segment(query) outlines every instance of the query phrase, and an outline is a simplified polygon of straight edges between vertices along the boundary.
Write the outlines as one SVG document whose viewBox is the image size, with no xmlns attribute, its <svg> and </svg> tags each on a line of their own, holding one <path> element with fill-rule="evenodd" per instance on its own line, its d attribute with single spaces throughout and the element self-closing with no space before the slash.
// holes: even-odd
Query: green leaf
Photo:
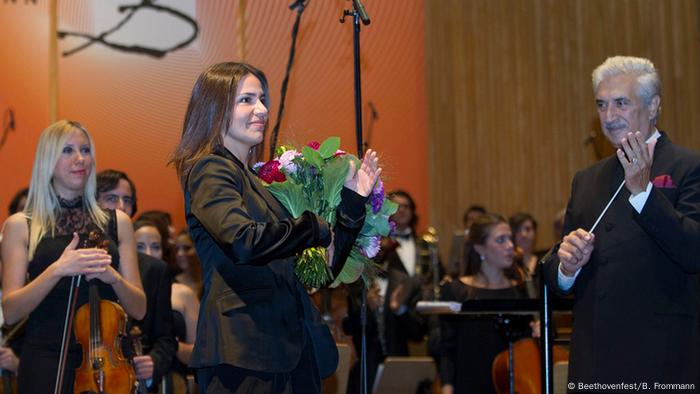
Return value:
<svg viewBox="0 0 700 394">
<path fill-rule="evenodd" d="M 398 205 L 390 200 L 385 198 L 385 199 L 379 213 L 373 214 L 371 204 L 367 203 L 366 206 L 366 212 L 365 221 L 360 233 L 367 236 L 372 236 L 376 235 L 387 236 L 391 230 L 391 227 L 389 223 L 389 216 L 395 213 L 398 208 Z"/>
<path fill-rule="evenodd" d="M 349 162 L 341 157 L 336 157 L 325 164 L 323 171 L 323 178 L 324 186 L 322 198 L 327 202 L 327 211 L 323 217 L 332 225 L 335 225 L 335 212 L 341 201 L 341 193 L 346 175 L 348 170 Z"/>
<path fill-rule="evenodd" d="M 387 236 L 391 229 L 387 216 L 381 214 L 372 214 L 371 207 L 367 209 L 364 223 L 360 233 L 367 236 L 372 236 L 376 235 Z"/>
<path fill-rule="evenodd" d="M 394 202 L 387 198 L 385 198 L 381 209 L 380 210 L 379 214 L 390 216 L 397 212 L 398 206 L 398 204 L 394 203 Z"/>
<path fill-rule="evenodd" d="M 319 152 L 323 159 L 327 159 L 333 157 L 340 146 L 340 138 L 334 136 L 327 139 L 320 145 Z"/>
<path fill-rule="evenodd" d="M 304 211 L 311 210 L 311 208 L 304 194 L 303 187 L 302 185 L 293 183 L 288 180 L 284 182 L 275 182 L 267 186 L 267 188 L 275 197 L 290 213 L 295 218 L 299 218 Z"/>
<path fill-rule="evenodd" d="M 308 146 L 304 146 L 302 149 L 302 154 L 307 162 L 319 169 L 321 169 L 324 163 L 324 161 L 319 152 Z"/>
<path fill-rule="evenodd" d="M 347 284 L 352 283 L 358 280 L 367 266 L 367 265 L 372 264 L 370 260 L 359 252 L 354 246 L 341 271 L 329 287 L 334 288 L 343 283 Z"/>
</svg>

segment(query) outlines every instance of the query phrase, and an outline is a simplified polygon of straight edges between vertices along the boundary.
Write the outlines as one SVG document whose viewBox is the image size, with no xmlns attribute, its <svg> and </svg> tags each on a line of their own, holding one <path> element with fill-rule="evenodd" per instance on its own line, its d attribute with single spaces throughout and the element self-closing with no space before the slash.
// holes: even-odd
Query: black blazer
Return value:
<svg viewBox="0 0 700 394">
<path fill-rule="evenodd" d="M 186 219 L 203 268 L 204 287 L 191 366 L 195 368 L 215 366 L 222 363 L 251 370 L 276 373 L 289 372 L 298 364 L 304 344 L 304 329 L 309 332 L 321 376 L 327 376 L 336 369 L 338 357 L 336 345 L 320 315 L 293 271 L 295 255 L 308 247 L 329 245 L 331 239 L 329 225 L 308 211 L 296 219 L 266 190 L 253 172 L 225 149 L 221 148 L 196 163 L 192 169 L 185 187 Z M 335 255 L 331 270 L 339 272 L 364 222 L 366 199 L 347 189 L 343 189 L 334 235 Z"/>
<path fill-rule="evenodd" d="M 595 248 L 588 264 L 583 267 L 574 284 L 574 321 L 569 370 L 569 382 L 598 383 L 638 382 L 693 383 L 698 387 L 698 282 L 696 274 L 700 269 L 700 155 L 671 143 L 663 133 L 655 148 L 651 179 L 666 175 L 671 177 L 675 188 L 661 188 L 654 186 L 641 213 L 637 213 L 628 200 L 630 193 L 624 186 L 595 231 Z M 576 174 L 565 218 L 564 235 L 578 228 L 589 229 L 624 178 L 624 172 L 615 155 L 611 156 Z M 557 283 L 558 259 L 555 252 L 545 265 L 545 279 L 551 288 L 560 293 Z"/>
<path fill-rule="evenodd" d="M 147 301 L 147 311 L 143 320 L 136 322 L 130 320 L 129 327 L 136 323 L 142 332 L 142 342 L 144 353 L 151 356 L 154 364 L 153 381 L 149 391 L 156 392 L 162 377 L 169 373 L 172 363 L 177 351 L 177 343 L 174 336 L 171 300 L 171 290 L 172 282 L 165 262 L 139 252 L 138 257 L 139 269 L 143 286 Z"/>
</svg>

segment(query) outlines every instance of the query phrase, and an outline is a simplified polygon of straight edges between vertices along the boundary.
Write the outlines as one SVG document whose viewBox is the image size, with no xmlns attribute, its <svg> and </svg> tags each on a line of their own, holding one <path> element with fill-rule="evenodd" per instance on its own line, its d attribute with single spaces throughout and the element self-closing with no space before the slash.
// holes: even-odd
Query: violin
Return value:
<svg viewBox="0 0 700 394">
<path fill-rule="evenodd" d="M 121 348 L 122 338 L 126 336 L 126 327 L 127 315 L 123 308 L 117 303 L 101 299 L 99 295 L 97 279 L 89 280 L 89 302 L 77 310 L 74 324 L 76 341 L 81 345 L 83 353 L 82 362 L 76 373 L 74 384 L 74 392 L 79 394 L 86 393 L 94 394 L 101 393 L 117 394 L 134 392 L 136 380 L 133 368 L 124 355 Z M 94 246 L 105 248 L 108 241 L 100 241 L 101 236 L 95 232 L 91 232 L 87 242 Z"/>
<path fill-rule="evenodd" d="M 513 343 L 513 362 L 515 366 L 514 373 L 514 388 L 513 392 L 520 394 L 538 394 L 542 393 L 541 371 L 541 355 L 539 346 L 536 340 L 532 338 L 524 338 Z M 510 393 L 509 358 L 508 349 L 497 355 L 492 364 L 492 378 L 497 394 L 505 394 Z M 555 345 L 552 352 L 553 363 L 567 361 L 569 357 L 568 351 L 561 346 Z"/>
</svg>

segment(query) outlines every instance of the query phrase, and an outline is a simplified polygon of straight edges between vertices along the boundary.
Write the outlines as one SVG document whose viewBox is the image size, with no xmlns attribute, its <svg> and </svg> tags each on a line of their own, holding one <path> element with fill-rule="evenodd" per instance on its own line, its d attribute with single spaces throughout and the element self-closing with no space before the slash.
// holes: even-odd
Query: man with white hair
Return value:
<svg viewBox="0 0 700 394">
<path fill-rule="evenodd" d="M 557 251 L 545 264 L 545 281 L 559 294 L 574 293 L 574 325 L 571 347 L 568 388 L 572 392 L 622 392 L 640 390 L 698 392 L 698 311 L 699 307 L 697 274 L 700 269 L 700 155 L 672 143 L 666 134 L 655 128 L 661 107 L 661 83 L 654 65 L 647 59 L 617 56 L 608 59 L 593 72 L 593 85 L 598 113 L 603 132 L 617 153 L 575 174 L 564 223 L 564 237 Z M 620 186 L 621 190 L 593 231 L 592 226 Z"/>
</svg>

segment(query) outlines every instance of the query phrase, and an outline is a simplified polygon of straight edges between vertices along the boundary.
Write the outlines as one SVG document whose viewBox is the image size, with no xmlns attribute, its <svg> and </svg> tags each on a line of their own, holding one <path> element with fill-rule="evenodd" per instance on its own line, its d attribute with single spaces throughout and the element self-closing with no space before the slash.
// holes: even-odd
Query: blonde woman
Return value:
<svg viewBox="0 0 700 394">
<path fill-rule="evenodd" d="M 102 211 L 95 200 L 95 173 L 94 145 L 88 131 L 77 122 L 62 120 L 49 126 L 40 136 L 34 163 L 27 204 L 24 211 L 10 216 L 5 224 L 2 248 L 3 272 L 2 283 L 3 287 L 2 304 L 6 323 L 12 324 L 28 316 L 18 374 L 19 392 L 24 393 L 53 392 L 61 345 L 61 339 L 72 276 L 85 275 L 85 280 L 97 279 L 100 296 L 104 299 L 119 301 L 129 315 L 137 319 L 142 319 L 147 308 L 137 266 L 134 236 L 129 218 L 120 211 Z M 64 382 L 60 392 L 72 393 L 74 373 L 81 359 L 81 352 L 71 332 Z M 102 233 L 109 242 L 108 251 L 93 248 L 77 249 L 92 231 Z M 79 287 L 77 307 L 88 302 L 88 285 Z"/>
</svg>

